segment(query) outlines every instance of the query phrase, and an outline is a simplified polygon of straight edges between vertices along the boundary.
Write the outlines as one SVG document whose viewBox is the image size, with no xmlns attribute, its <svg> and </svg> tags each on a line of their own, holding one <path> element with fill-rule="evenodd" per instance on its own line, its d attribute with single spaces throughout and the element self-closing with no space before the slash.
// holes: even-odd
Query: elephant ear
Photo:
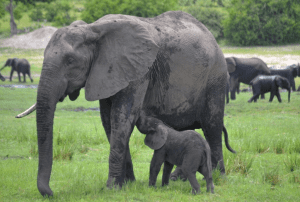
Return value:
<svg viewBox="0 0 300 202">
<path fill-rule="evenodd" d="M 282 87 L 282 81 L 280 77 L 276 77 L 275 80 L 275 82 L 278 87 Z"/>
<path fill-rule="evenodd" d="M 154 150 L 157 150 L 161 148 L 166 142 L 168 134 L 168 130 L 166 126 L 162 125 L 158 125 L 155 131 L 152 132 L 147 134 L 144 140 L 144 143 L 149 147 Z"/>
<path fill-rule="evenodd" d="M 115 94 L 128 86 L 129 82 L 142 78 L 149 70 L 155 60 L 159 48 L 150 35 L 147 29 L 141 25 L 140 25 L 138 21 L 124 20 L 118 19 L 120 20 L 108 20 L 98 21 L 89 25 L 90 30 L 98 35 L 97 44 L 97 55 L 92 65 L 85 87 L 85 96 L 88 101 L 92 101 L 107 98 Z"/>
<path fill-rule="evenodd" d="M 235 58 L 230 57 L 229 58 L 225 58 L 226 60 L 228 72 L 231 73 L 235 71 L 236 69 L 236 63 L 234 59 Z"/>
</svg>

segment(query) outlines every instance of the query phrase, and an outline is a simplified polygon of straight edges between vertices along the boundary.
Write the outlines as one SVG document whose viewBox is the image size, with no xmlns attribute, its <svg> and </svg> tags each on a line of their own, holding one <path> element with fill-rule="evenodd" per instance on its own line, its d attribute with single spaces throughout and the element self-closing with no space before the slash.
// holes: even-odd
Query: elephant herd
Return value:
<svg viewBox="0 0 300 202">
<path fill-rule="evenodd" d="M 28 61 L 26 59 L 10 58 L 9 58 L 4 65 L 0 70 L 0 71 L 6 67 L 9 66 L 11 66 L 10 79 L 11 82 L 12 80 L 13 72 L 16 71 L 18 75 L 19 82 L 21 82 L 21 72 L 23 75 L 23 81 L 25 84 L 26 80 L 26 73 L 32 82 L 33 82 L 33 78 L 32 80 L 30 70 L 30 65 Z M 3 81 L 5 81 L 5 78 L 0 74 L 0 79 Z"/>
<path fill-rule="evenodd" d="M 189 14 L 179 11 L 170 11 L 153 18 L 146 18 L 117 14 L 106 15 L 93 23 L 88 24 L 83 21 L 75 21 L 70 25 L 59 29 L 54 33 L 45 50 L 42 70 L 35 104 L 16 118 L 21 118 L 36 110 L 39 162 L 38 166 L 37 185 L 39 192 L 44 196 L 54 195 L 49 185 L 53 159 L 53 133 L 54 113 L 58 102 L 62 102 L 68 96 L 71 101 L 77 100 L 81 89 L 85 87 L 85 98 L 89 101 L 99 100 L 101 121 L 110 144 L 109 169 L 107 187 L 121 188 L 126 181 L 135 181 L 135 177 L 130 153 L 129 140 L 135 125 L 141 133 L 145 134 L 145 144 L 156 151 L 151 162 L 149 185 L 155 185 L 156 179 L 162 163 L 164 164 L 162 185 L 167 185 L 170 177 L 174 180 L 182 173 L 190 182 L 193 188 L 193 193 L 198 193 L 200 188 L 195 176 L 196 170 L 203 174 L 207 183 L 207 191 L 215 192 L 212 180 L 212 169 L 218 168 L 225 175 L 225 169 L 222 148 L 222 132 L 224 133 L 226 146 L 229 151 L 236 153 L 228 144 L 228 135 L 224 124 L 225 90 L 229 86 L 233 96 L 239 82 L 250 83 L 256 76 L 270 71 L 265 64 L 259 58 L 249 59 L 225 58 L 215 39 L 211 33 L 204 25 Z M 205 139 L 193 130 L 202 128 Z M 172 165 L 177 165 L 176 169 L 171 175 Z M 245 70 L 249 76 L 243 74 Z"/>
<path fill-rule="evenodd" d="M 285 89 L 289 92 L 288 97 L 289 102 L 291 89 L 296 92 L 295 82 L 294 78 L 298 76 L 300 77 L 300 65 L 291 65 L 283 68 L 277 69 L 273 67 L 269 68 L 265 62 L 258 58 L 245 58 L 227 57 L 226 60 L 229 75 L 227 83 L 226 94 L 226 102 L 229 103 L 229 90 L 231 94 L 230 96 L 233 101 L 237 98 L 235 94 L 238 89 L 239 93 L 239 83 L 241 82 L 252 86 L 253 96 L 247 102 L 256 102 L 260 94 L 262 99 L 264 99 L 264 93 L 271 92 L 270 101 L 271 103 L 275 94 L 279 102 L 281 102 L 281 99 L 278 88 L 280 87 Z"/>
</svg>

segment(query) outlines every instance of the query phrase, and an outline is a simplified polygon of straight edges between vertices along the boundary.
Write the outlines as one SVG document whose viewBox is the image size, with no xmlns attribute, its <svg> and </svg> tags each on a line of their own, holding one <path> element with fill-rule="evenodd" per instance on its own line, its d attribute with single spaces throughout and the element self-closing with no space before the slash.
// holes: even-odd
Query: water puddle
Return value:
<svg viewBox="0 0 300 202">
<path fill-rule="evenodd" d="M 64 108 L 63 108 L 60 110 L 71 111 L 79 112 L 94 111 L 99 111 L 100 113 L 100 111 L 99 107 L 90 108 L 78 107 L 74 109 Z"/>
<path fill-rule="evenodd" d="M 38 85 L 29 85 L 15 84 L 9 84 L 5 85 L 0 85 L 0 87 L 9 88 L 30 88 L 34 89 L 38 87 Z"/>
</svg>

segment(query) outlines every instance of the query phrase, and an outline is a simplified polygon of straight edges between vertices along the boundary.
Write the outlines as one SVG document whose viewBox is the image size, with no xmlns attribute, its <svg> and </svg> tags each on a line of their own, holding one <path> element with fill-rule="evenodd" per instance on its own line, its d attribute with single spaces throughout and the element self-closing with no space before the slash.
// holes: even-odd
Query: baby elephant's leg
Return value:
<svg viewBox="0 0 300 202">
<path fill-rule="evenodd" d="M 198 159 L 193 156 L 187 156 L 183 161 L 181 168 L 184 175 L 186 176 L 190 183 L 193 189 L 192 188 L 192 193 L 195 194 L 201 193 L 200 192 L 200 186 L 196 178 L 196 174 L 197 168 L 199 165 L 199 163 L 194 160 Z"/>
<path fill-rule="evenodd" d="M 209 173 L 209 169 L 211 169 L 210 171 L 212 174 L 212 168 L 208 168 L 207 165 L 203 165 L 205 166 L 201 166 L 198 170 L 198 172 L 200 172 L 204 177 L 206 181 L 207 191 L 207 192 L 211 191 L 211 193 L 214 193 L 214 186 L 212 177 L 208 177 L 210 176 Z"/>
<path fill-rule="evenodd" d="M 187 177 L 183 174 L 182 170 L 178 165 L 173 173 L 171 173 L 170 178 L 171 180 L 176 181 L 179 177 L 182 181 L 186 181 L 187 179 Z"/>
<path fill-rule="evenodd" d="M 161 166 L 164 161 L 164 155 L 163 151 L 157 150 L 154 153 L 153 157 L 151 161 L 150 170 L 149 182 L 149 186 L 155 186 L 157 178 L 157 176 L 161 168 Z"/>
<path fill-rule="evenodd" d="M 164 163 L 163 175 L 162 180 L 162 186 L 170 184 L 169 183 L 169 181 L 170 175 L 174 165 L 166 161 Z"/>
</svg>

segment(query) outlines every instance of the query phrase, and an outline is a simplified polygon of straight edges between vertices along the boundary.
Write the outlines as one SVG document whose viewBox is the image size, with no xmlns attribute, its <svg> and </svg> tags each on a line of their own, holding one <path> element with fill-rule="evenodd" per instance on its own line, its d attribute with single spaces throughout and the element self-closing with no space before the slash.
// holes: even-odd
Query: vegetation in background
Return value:
<svg viewBox="0 0 300 202">
<path fill-rule="evenodd" d="M 226 7 L 229 3 L 228 1 L 224 1 L 220 0 L 179 0 L 178 2 L 180 9 L 181 10 L 186 12 L 190 14 L 205 25 L 214 36 L 216 39 L 220 39 L 224 37 L 222 21 L 228 17 L 228 13 L 224 5 L 225 3 Z"/>
<path fill-rule="evenodd" d="M 234 44 L 243 46 L 254 45 L 262 45 L 279 44 L 299 42 L 300 38 L 300 5 L 298 0 L 280 0 L 282 1 L 274 0 L 232 0 L 232 6 L 228 8 L 229 14 L 229 18 L 224 20 L 224 28 L 225 38 Z"/>
<path fill-rule="evenodd" d="M 104 0 L 100 1 L 96 0 L 89 0 L 91 1 L 86 1 L 84 5 L 85 9 L 82 13 L 82 20 L 88 23 L 94 22 L 103 16 L 109 14 L 121 14 L 132 15 L 140 17 L 153 17 L 170 10 L 175 10 L 177 5 L 177 0 Z"/>
</svg>

